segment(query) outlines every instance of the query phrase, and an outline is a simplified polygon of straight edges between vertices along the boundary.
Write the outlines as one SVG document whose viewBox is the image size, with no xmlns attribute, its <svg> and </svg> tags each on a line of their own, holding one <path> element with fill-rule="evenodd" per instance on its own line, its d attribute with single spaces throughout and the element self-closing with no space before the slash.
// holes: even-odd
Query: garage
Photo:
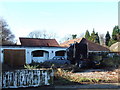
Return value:
<svg viewBox="0 0 120 90">
<path fill-rule="evenodd" d="M 13 49 L 15 50 L 11 49 L 5 49 L 3 50 L 4 56 L 4 63 L 9 65 L 13 67 L 17 66 L 21 66 L 25 64 L 26 59 L 25 56 L 26 58 L 25 49 Z"/>
</svg>

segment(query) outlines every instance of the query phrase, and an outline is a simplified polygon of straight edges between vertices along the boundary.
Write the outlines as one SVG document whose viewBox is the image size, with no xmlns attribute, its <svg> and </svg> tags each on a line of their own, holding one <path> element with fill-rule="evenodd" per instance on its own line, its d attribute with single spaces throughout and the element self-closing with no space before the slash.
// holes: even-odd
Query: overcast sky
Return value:
<svg viewBox="0 0 120 90">
<path fill-rule="evenodd" d="M 34 0 L 36 1 L 23 0 L 18 2 L 14 0 L 5 0 L 0 2 L 0 16 L 2 16 L 8 23 L 12 32 L 14 33 L 17 38 L 20 37 L 26 37 L 31 31 L 38 30 L 45 30 L 49 32 L 53 32 L 56 33 L 58 40 L 68 34 L 81 34 L 88 30 L 91 32 L 92 32 L 93 28 L 94 28 L 96 32 L 106 34 L 107 31 L 110 31 L 111 34 L 114 26 L 118 24 L 118 1 L 116 0 L 106 0 L 102 1 L 88 0 L 83 1 L 77 0 L 73 1 L 73 0 L 68 1 L 66 0 L 58 0 L 58 2 L 54 0 L 49 0 L 51 1 L 45 0 L 46 1 L 40 0 L 41 1 Z"/>
</svg>

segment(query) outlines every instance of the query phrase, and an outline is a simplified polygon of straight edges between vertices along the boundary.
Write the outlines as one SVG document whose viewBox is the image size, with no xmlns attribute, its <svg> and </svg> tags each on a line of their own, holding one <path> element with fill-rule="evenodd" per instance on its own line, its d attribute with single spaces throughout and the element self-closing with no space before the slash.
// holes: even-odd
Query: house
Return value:
<svg viewBox="0 0 120 90">
<path fill-rule="evenodd" d="M 110 50 L 112 52 L 108 55 L 112 57 L 117 54 L 120 55 L 120 42 L 117 42 L 113 44 L 110 46 Z"/>
<path fill-rule="evenodd" d="M 99 61 L 102 60 L 103 56 L 102 58 L 102 54 L 107 52 L 107 53 L 111 51 L 106 47 L 100 45 L 90 41 L 84 38 L 78 38 L 70 40 L 69 40 L 59 45 L 63 46 L 68 47 L 67 52 L 67 58 L 72 62 L 70 63 L 76 64 L 76 62 L 79 67 L 79 61 L 88 61 L 92 62 L 90 60 L 94 61 L 93 60 L 97 61 L 95 60 Z"/>
<path fill-rule="evenodd" d="M 110 46 L 110 50 L 114 52 L 120 52 L 120 42 L 118 42 L 114 43 L 114 44 Z"/>
<path fill-rule="evenodd" d="M 76 52 L 80 54 L 76 57 L 80 56 L 81 53 L 82 57 L 86 58 L 90 55 L 89 54 L 94 52 L 97 53 L 106 52 L 110 52 L 110 50 L 108 48 L 98 44 L 90 41 L 84 38 L 77 38 L 75 39 L 74 39 L 66 41 L 65 42 L 60 44 L 60 46 L 69 47 L 70 48 L 74 48 L 74 44 L 73 46 L 74 42 L 76 46 L 75 47 Z M 72 50 L 71 52 L 73 52 Z"/>
<path fill-rule="evenodd" d="M 17 66 L 27 64 L 29 64 L 33 62 L 37 62 L 39 63 L 45 61 L 43 60 L 51 59 L 55 56 L 66 56 L 64 57 L 68 56 L 66 54 L 66 49 L 68 48 L 64 47 L 61 47 L 55 39 L 47 39 L 31 38 L 25 38 L 21 37 L 20 39 L 19 37 L 21 44 L 22 45 L 5 45 L 1 47 L 0 52 L 1 52 L 0 55 L 1 53 L 0 57 L 1 55 L 0 59 L 2 60 L 0 60 L 2 63 L 6 63 L 11 65 L 13 66 Z"/>
<path fill-rule="evenodd" d="M 109 52 L 110 51 L 109 48 L 103 46 L 88 40 L 84 38 L 77 38 L 75 39 L 74 39 L 66 41 L 65 42 L 60 44 L 60 46 L 65 47 L 69 47 L 73 44 L 77 42 L 77 43 L 86 44 L 87 46 L 88 53 L 89 52 Z"/>
</svg>

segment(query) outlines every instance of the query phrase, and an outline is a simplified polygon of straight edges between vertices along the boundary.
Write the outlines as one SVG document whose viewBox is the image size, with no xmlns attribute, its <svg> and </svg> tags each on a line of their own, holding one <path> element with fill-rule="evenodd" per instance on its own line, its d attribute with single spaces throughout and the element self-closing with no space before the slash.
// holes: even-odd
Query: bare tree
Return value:
<svg viewBox="0 0 120 90">
<path fill-rule="evenodd" d="M 80 33 L 79 35 L 78 33 L 78 37 L 84 37 L 85 34 L 84 33 Z"/>
<path fill-rule="evenodd" d="M 100 42 L 101 45 L 105 45 L 105 35 L 103 34 L 99 34 Z"/>
<path fill-rule="evenodd" d="M 28 36 L 31 38 L 38 38 L 42 37 L 42 33 L 39 31 L 32 31 L 34 32 L 30 32 Z"/>
<path fill-rule="evenodd" d="M 69 34 L 65 35 L 59 42 L 62 43 L 69 40 L 73 39 L 78 38 L 78 35 L 76 34 Z"/>
<path fill-rule="evenodd" d="M 0 44 L 2 45 L 15 44 L 15 39 L 14 41 L 15 37 L 13 33 L 12 35 L 12 32 L 11 32 L 7 23 L 4 19 L 0 17 L 0 25 L 1 23 L 0 27 L 1 25 L 0 30 L 0 37 L 2 42 Z"/>
<path fill-rule="evenodd" d="M 72 39 L 72 35 L 70 34 L 65 35 L 63 38 L 60 38 L 62 39 L 58 42 L 63 43 L 64 42 Z"/>
<path fill-rule="evenodd" d="M 29 33 L 28 37 L 33 38 L 41 38 L 48 39 L 52 39 L 56 38 L 56 34 L 51 32 L 47 32 L 46 30 L 40 30 L 42 31 L 38 30 L 37 31 L 33 31 Z"/>
</svg>

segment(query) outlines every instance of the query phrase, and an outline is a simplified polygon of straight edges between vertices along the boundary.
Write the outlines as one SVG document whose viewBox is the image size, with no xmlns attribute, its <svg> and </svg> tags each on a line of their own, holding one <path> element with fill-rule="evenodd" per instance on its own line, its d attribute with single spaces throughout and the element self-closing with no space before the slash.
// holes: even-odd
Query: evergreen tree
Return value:
<svg viewBox="0 0 120 90">
<path fill-rule="evenodd" d="M 118 41 L 116 41 L 112 39 L 111 38 L 108 44 L 109 47 L 113 44 L 117 42 Z"/>
<path fill-rule="evenodd" d="M 91 35 L 88 40 L 89 40 L 95 43 L 99 43 L 100 45 L 100 42 L 98 32 L 96 34 L 94 28 L 91 34 Z"/>
<path fill-rule="evenodd" d="M 116 34 L 117 38 L 117 41 L 120 42 L 120 27 L 118 30 L 118 33 Z"/>
<path fill-rule="evenodd" d="M 108 47 L 109 42 L 111 38 L 108 30 L 107 33 L 105 37 L 105 43 Z"/>
<path fill-rule="evenodd" d="M 98 35 L 98 31 L 95 35 L 95 43 L 100 43 L 99 36 Z"/>
<path fill-rule="evenodd" d="M 112 39 L 116 41 L 117 41 L 117 36 L 120 32 L 119 26 L 115 26 L 113 29 L 112 35 Z"/>
<path fill-rule="evenodd" d="M 108 44 L 108 46 L 110 46 L 115 43 L 120 41 L 120 30 L 119 26 L 115 26 L 113 29 L 112 36 L 112 40 L 111 38 Z"/>
<path fill-rule="evenodd" d="M 90 34 L 88 30 L 86 30 L 85 37 L 88 41 L 90 37 Z"/>
<path fill-rule="evenodd" d="M 92 32 L 89 40 L 93 42 L 95 42 L 96 35 L 94 30 L 94 28 Z"/>
<path fill-rule="evenodd" d="M 91 36 L 94 36 L 95 35 L 95 31 L 93 27 L 93 30 L 91 34 Z"/>
</svg>

